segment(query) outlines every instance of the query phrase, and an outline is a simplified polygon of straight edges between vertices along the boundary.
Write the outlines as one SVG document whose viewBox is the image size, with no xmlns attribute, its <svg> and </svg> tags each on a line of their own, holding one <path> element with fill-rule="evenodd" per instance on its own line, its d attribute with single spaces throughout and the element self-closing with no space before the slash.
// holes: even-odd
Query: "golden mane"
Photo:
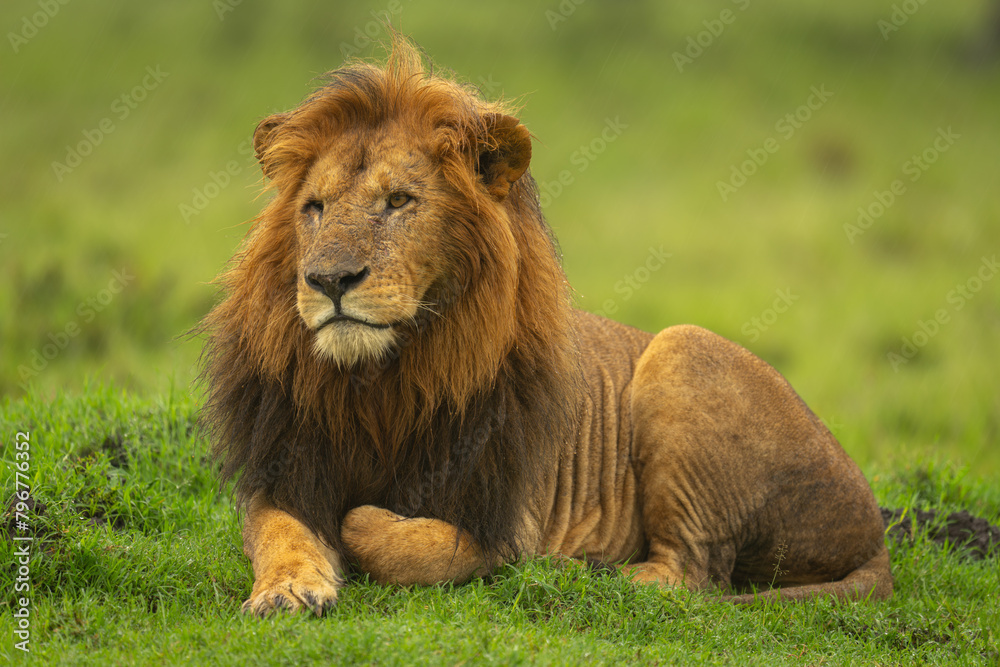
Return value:
<svg viewBox="0 0 1000 667">
<path fill-rule="evenodd" d="M 505 106 L 480 100 L 474 90 L 428 71 L 417 48 L 396 35 L 385 67 L 357 62 L 329 74 L 327 83 L 294 110 L 262 120 L 254 136 L 259 160 L 274 192 L 220 282 L 223 298 L 199 326 L 207 338 L 202 364 L 208 396 L 203 412 L 225 480 L 238 475 L 235 491 L 241 504 L 260 492 L 307 523 L 332 546 L 339 546 L 339 521 L 354 506 L 375 503 L 404 515 L 442 518 L 471 533 L 486 551 L 512 553 L 517 549 L 517 515 L 538 479 L 541 462 L 573 433 L 580 377 L 569 290 L 551 234 L 543 219 L 534 182 L 527 171 L 499 202 L 481 182 Z M 343 368 L 315 356 L 311 333 L 296 312 L 295 196 L 308 169 L 338 132 L 361 125 L 373 127 L 401 118 L 423 144 L 434 146 L 433 158 L 457 197 L 448 205 L 460 255 L 454 274 L 434 291 L 432 306 L 399 332 L 399 347 L 384 359 Z"/>
</svg>

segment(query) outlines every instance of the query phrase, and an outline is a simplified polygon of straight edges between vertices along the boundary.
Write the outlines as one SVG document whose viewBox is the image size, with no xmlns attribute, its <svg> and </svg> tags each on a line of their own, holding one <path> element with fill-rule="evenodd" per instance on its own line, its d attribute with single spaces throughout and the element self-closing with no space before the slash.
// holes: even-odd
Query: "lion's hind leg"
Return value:
<svg viewBox="0 0 1000 667">
<path fill-rule="evenodd" d="M 637 583 L 656 585 L 663 587 L 686 588 L 692 590 L 698 590 L 714 586 L 725 587 L 727 582 L 714 580 L 708 576 L 708 570 L 702 563 L 692 559 L 681 560 L 680 553 L 666 555 L 654 556 L 643 562 L 620 564 L 618 568 L 624 576 L 628 577 Z"/>
<path fill-rule="evenodd" d="M 840 598 L 887 597 L 892 589 L 881 514 L 867 481 L 833 437 L 777 371 L 741 347 L 703 329 L 682 325 L 661 332 L 642 355 L 634 372 L 632 389 L 633 453 L 639 484 L 641 508 L 650 562 L 639 567 L 637 578 L 698 589 L 750 583 L 790 587 L 780 596 L 784 601 L 829 594 Z"/>
<path fill-rule="evenodd" d="M 723 596 L 722 600 L 742 605 L 769 601 L 792 602 L 808 600 L 820 597 L 830 597 L 843 601 L 880 600 L 890 598 L 893 592 L 893 586 L 888 549 L 883 546 L 882 550 L 871 559 L 839 581 L 828 582 L 798 586 L 791 586 L 754 593 Z"/>
<path fill-rule="evenodd" d="M 406 585 L 427 585 L 445 582 L 463 583 L 478 574 L 485 574 L 488 568 L 479 546 L 467 533 L 444 521 L 427 518 L 406 518 L 386 509 L 366 505 L 351 510 L 344 518 L 341 533 L 343 543 L 352 558 L 357 560 L 361 570 L 379 582 Z"/>
<path fill-rule="evenodd" d="M 687 501 L 683 488 L 670 487 L 662 478 L 648 479 L 644 496 L 645 526 L 648 542 L 647 553 L 643 561 L 618 565 L 621 573 L 639 583 L 694 590 L 728 590 L 737 554 L 731 543 L 706 528 L 726 523 L 723 515 L 710 516 L 711 508 L 696 507 Z"/>
</svg>

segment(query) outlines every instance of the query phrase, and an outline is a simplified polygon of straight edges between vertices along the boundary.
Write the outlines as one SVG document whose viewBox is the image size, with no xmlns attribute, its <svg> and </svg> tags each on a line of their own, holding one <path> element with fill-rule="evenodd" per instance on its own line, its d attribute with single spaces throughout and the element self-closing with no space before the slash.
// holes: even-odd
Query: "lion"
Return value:
<svg viewBox="0 0 1000 667">
<path fill-rule="evenodd" d="M 220 281 L 222 298 L 204 320 L 204 413 L 223 480 L 236 479 L 233 492 L 243 515 L 243 545 L 255 578 L 243 611 L 263 615 L 279 610 L 308 610 L 320 615 L 335 603 L 348 571 L 361 571 L 377 582 L 414 586 L 467 581 L 521 558 L 544 555 L 609 563 L 639 583 L 713 591 L 725 600 L 882 599 L 891 595 L 893 583 L 880 510 L 860 469 L 777 371 L 744 348 L 695 325 L 671 326 L 654 335 L 573 308 L 572 295 L 529 168 L 532 137 L 508 103 L 486 101 L 471 87 L 430 71 L 416 46 L 396 34 L 386 63 L 350 62 L 296 108 L 261 120 L 252 138 L 257 158 L 273 193 Z"/>
</svg>

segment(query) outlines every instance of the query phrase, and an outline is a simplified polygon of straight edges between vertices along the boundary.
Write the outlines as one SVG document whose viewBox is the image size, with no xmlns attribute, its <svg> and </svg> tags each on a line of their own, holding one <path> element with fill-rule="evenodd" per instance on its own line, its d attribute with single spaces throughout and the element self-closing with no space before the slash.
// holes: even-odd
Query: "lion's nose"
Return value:
<svg viewBox="0 0 1000 667">
<path fill-rule="evenodd" d="M 365 267 L 358 271 L 343 270 L 331 274 L 311 273 L 306 274 L 306 282 L 311 288 L 324 294 L 331 299 L 339 311 L 341 299 L 345 293 L 352 289 L 365 280 L 370 273 L 369 267 Z"/>
</svg>

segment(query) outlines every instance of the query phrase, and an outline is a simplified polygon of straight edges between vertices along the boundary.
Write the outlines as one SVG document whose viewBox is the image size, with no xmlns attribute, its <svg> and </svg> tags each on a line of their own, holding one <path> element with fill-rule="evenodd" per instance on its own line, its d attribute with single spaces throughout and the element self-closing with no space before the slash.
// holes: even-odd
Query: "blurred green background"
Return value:
<svg viewBox="0 0 1000 667">
<path fill-rule="evenodd" d="M 974 476 L 1000 473 L 998 373 L 1000 369 L 1000 281 L 994 261 L 1000 251 L 1000 66 L 1000 12 L 987 0 L 881 2 L 800 0 L 682 2 L 569 0 L 472 4 L 431 0 L 266 3 L 232 0 L 157 3 L 36 1 L 2 3 L 0 57 L 0 346 L 0 393 L 15 400 L 30 386 L 44 394 L 84 391 L 90 377 L 148 394 L 192 386 L 201 341 L 184 338 L 217 298 L 211 282 L 232 254 L 262 202 L 261 181 L 247 143 L 259 118 L 296 105 L 316 84 L 315 76 L 341 65 L 346 54 L 380 57 L 385 13 L 438 63 L 487 93 L 523 102 L 522 119 L 537 138 L 532 166 L 581 306 L 651 331 L 684 321 L 703 325 L 750 348 L 784 373 L 859 462 L 880 467 L 928 456 L 968 466 Z"/>
</svg>

